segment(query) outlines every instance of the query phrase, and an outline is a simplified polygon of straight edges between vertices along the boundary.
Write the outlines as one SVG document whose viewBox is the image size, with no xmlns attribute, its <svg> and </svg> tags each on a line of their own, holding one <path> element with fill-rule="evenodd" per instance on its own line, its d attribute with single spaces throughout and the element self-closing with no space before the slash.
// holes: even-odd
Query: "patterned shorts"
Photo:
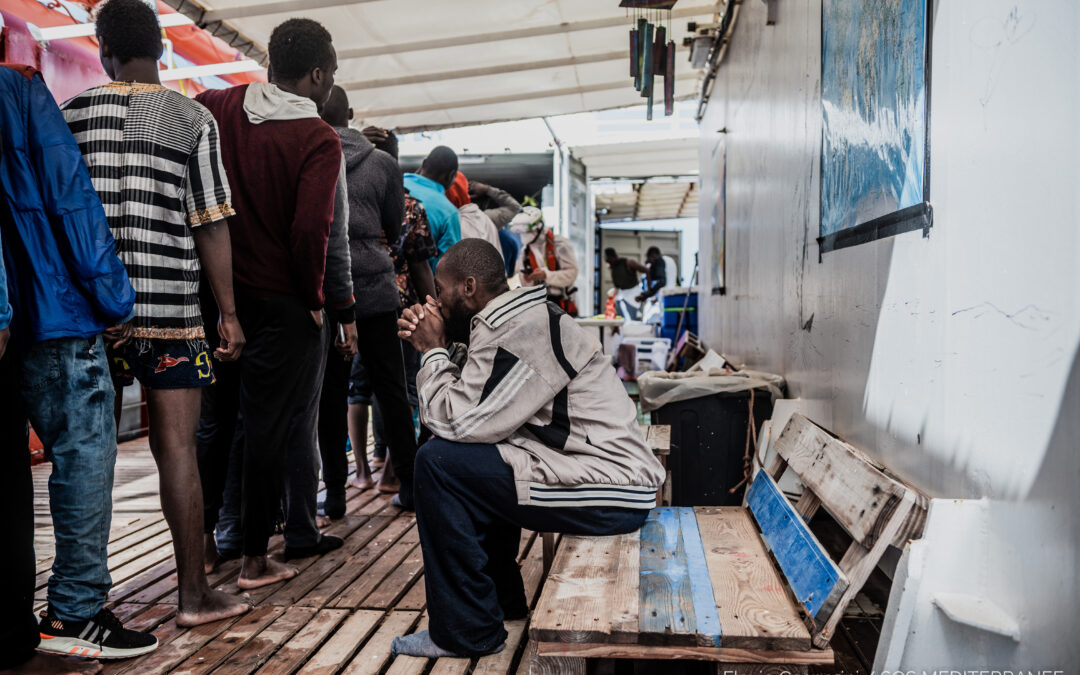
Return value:
<svg viewBox="0 0 1080 675">
<path fill-rule="evenodd" d="M 111 374 L 116 388 L 131 385 L 137 378 L 142 386 L 152 389 L 177 389 L 209 386 L 216 381 L 211 360 L 211 354 L 204 340 L 201 344 L 190 341 L 150 340 L 149 348 L 139 349 L 130 343 L 117 350 L 107 349 Z"/>
</svg>

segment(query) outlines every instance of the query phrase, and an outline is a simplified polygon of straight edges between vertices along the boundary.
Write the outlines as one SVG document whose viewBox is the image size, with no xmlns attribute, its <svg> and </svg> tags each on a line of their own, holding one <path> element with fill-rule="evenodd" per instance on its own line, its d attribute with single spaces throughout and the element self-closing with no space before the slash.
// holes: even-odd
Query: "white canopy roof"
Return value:
<svg viewBox="0 0 1080 675">
<path fill-rule="evenodd" d="M 368 123 L 404 130 L 428 129 L 612 108 L 643 102 L 630 79 L 628 32 L 632 21 L 616 0 L 197 0 L 207 10 L 200 25 L 223 21 L 264 48 L 274 27 L 289 16 L 305 16 L 321 22 L 332 32 L 339 59 L 338 82 L 347 90 L 357 117 Z M 716 6 L 712 0 L 680 0 L 672 13 L 668 37 L 676 42 L 676 97 L 682 99 L 697 95 L 698 72 L 691 70 L 682 43 L 688 21 L 714 22 Z M 654 115 L 663 115 L 662 89 L 658 79 Z"/>
</svg>

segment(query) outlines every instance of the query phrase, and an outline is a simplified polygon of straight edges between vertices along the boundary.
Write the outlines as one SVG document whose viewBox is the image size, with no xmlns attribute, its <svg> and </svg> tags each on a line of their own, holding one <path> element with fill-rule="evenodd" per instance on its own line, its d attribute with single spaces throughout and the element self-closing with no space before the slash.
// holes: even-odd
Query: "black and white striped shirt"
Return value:
<svg viewBox="0 0 1080 675">
<path fill-rule="evenodd" d="M 193 236 L 193 228 L 234 215 L 225 171 L 221 163 L 218 130 L 214 118 L 204 106 L 160 85 L 125 82 L 114 82 L 88 90 L 61 105 L 64 116 L 81 150 L 95 188 L 103 204 L 122 261 L 136 292 L 135 317 L 135 339 L 199 340 L 205 337 L 198 297 L 200 264 Z"/>
</svg>

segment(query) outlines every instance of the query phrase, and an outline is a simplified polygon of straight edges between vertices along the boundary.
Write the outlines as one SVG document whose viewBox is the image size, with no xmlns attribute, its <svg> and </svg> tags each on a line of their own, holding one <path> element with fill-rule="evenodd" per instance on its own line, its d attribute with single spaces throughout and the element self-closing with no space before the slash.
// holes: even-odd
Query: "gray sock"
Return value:
<svg viewBox="0 0 1080 675">
<path fill-rule="evenodd" d="M 426 629 L 412 634 L 395 637 L 392 643 L 391 656 L 395 657 L 400 655 L 429 658 L 454 657 L 458 655 L 443 649 L 434 643 Z"/>
</svg>

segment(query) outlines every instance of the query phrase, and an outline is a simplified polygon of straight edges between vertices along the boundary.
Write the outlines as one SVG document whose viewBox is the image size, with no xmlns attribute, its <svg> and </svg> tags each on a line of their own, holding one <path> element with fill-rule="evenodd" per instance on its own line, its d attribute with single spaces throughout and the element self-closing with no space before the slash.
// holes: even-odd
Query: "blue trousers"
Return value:
<svg viewBox="0 0 1080 675">
<path fill-rule="evenodd" d="M 102 608 L 112 583 L 107 564 L 107 546 L 111 522 L 113 475 L 117 449 L 113 406 L 114 390 L 101 337 L 50 340 L 32 345 L 24 350 L 20 386 L 29 419 L 45 448 L 46 456 L 52 463 L 49 485 L 50 506 L 55 534 L 55 557 L 48 585 L 48 601 L 60 619 L 67 621 L 82 621 L 93 617 Z"/>
<path fill-rule="evenodd" d="M 608 507 L 543 507 L 518 504 L 512 470 L 502 459 L 495 445 L 458 443 L 435 438 L 423 445 L 416 456 L 414 481 L 416 512 L 424 563 L 430 637 L 439 647 L 463 655 L 489 654 L 506 640 L 503 618 L 521 618 L 528 612 L 521 574 L 516 561 L 522 528 L 539 531 L 586 535 L 615 535 L 640 529 L 649 511 Z"/>
</svg>

